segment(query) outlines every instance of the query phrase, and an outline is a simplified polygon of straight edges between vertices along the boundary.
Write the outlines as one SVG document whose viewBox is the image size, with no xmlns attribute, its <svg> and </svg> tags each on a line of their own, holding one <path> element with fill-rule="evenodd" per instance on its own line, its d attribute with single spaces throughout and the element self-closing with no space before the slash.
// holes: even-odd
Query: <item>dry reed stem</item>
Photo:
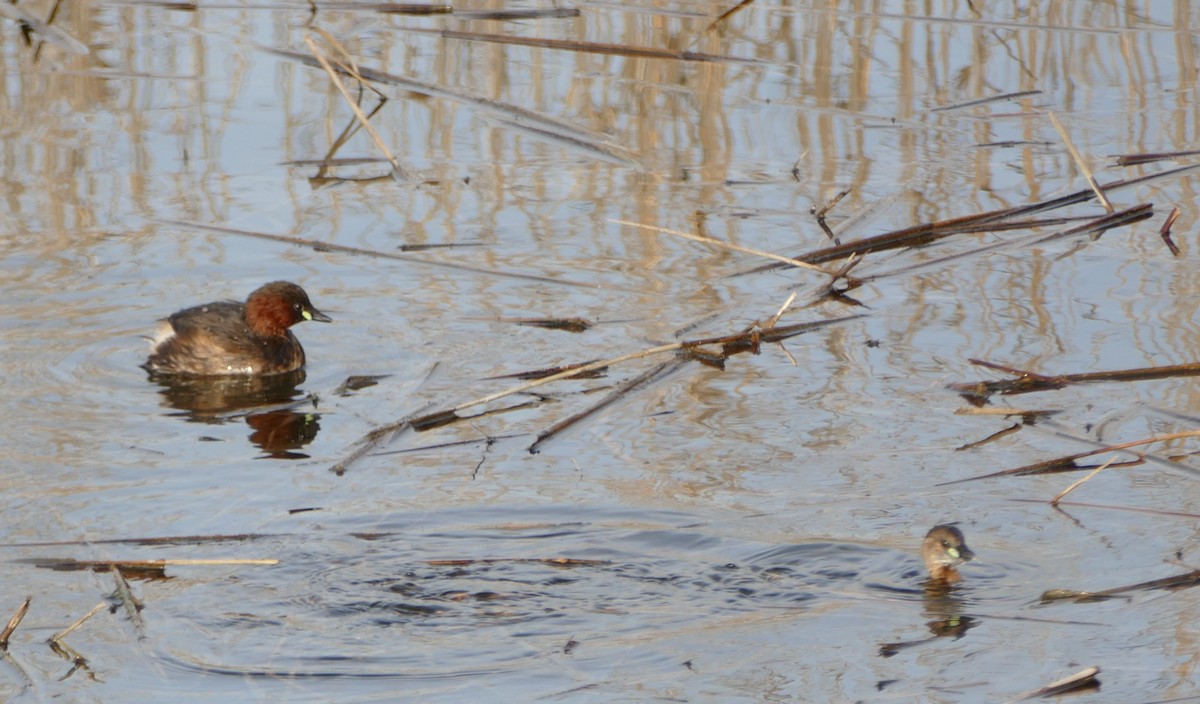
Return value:
<svg viewBox="0 0 1200 704">
<path fill-rule="evenodd" d="M 89 612 L 65 629 L 51 636 L 50 643 L 56 643 L 80 628 L 84 623 L 97 613 L 103 610 L 107 607 L 106 603 L 101 602 L 91 609 Z"/>
<path fill-rule="evenodd" d="M 31 603 L 32 597 L 28 595 L 23 603 L 9 620 L 7 625 L 0 633 L 0 649 L 7 649 L 10 637 L 27 613 Z"/>
<path fill-rule="evenodd" d="M 1049 112 L 1048 117 L 1059 134 L 1073 159 L 1084 175 L 1090 186 L 1097 196 L 1099 201 L 1109 214 L 1113 213 L 1115 209 L 1109 201 L 1080 154 L 1074 145 L 1070 137 L 1053 112 Z"/>
<path fill-rule="evenodd" d="M 1117 461 L 1118 457 L 1114 454 L 1110 459 L 1082 478 L 1073 483 L 1053 498 L 1049 503 L 1053 506 L 1058 506 L 1061 499 L 1092 478 L 1102 471 L 1106 469 Z"/>
<path fill-rule="evenodd" d="M 1097 677 L 1101 670 L 1098 666 L 1090 666 L 1078 672 L 1058 680 L 1038 689 L 1024 693 L 1007 701 L 1015 702 L 1038 698 L 1048 697 L 1063 694 L 1087 687 L 1100 688 L 1100 682 Z"/>
<path fill-rule="evenodd" d="M 320 64 L 344 99 L 393 168 L 392 174 L 399 181 L 411 181 L 411 177 L 392 154 L 361 108 L 351 96 L 345 86 L 324 55 L 319 50 L 311 38 L 306 36 L 304 40 L 315 58 Z M 354 73 L 358 81 L 365 82 L 355 69 Z M 324 36 L 330 39 L 325 31 L 317 30 Z"/>
<path fill-rule="evenodd" d="M 839 276 L 837 272 L 793 258 L 788 257 L 761 250 L 745 247 L 715 239 L 675 230 L 629 221 L 617 219 L 609 219 L 608 222 L 647 230 L 658 233 L 668 234 L 734 251 L 766 258 L 800 268 L 816 271 L 835 278 Z"/>
<path fill-rule="evenodd" d="M 1054 466 L 1107 452 L 1117 451 L 1158 442 L 1166 442 L 1174 440 L 1200 436 L 1200 430 L 1193 430 L 1154 436 L 1137 440 L 1111 445 L 1090 451 L 1059 457 L 1049 460 L 1002 471 L 962 479 L 939 483 L 938 487 L 990 478 L 1006 476 L 1020 476 L 1042 473 L 1043 468 Z M 1144 462 L 1144 458 L 1139 458 L 1135 463 L 1140 464 Z"/>
</svg>

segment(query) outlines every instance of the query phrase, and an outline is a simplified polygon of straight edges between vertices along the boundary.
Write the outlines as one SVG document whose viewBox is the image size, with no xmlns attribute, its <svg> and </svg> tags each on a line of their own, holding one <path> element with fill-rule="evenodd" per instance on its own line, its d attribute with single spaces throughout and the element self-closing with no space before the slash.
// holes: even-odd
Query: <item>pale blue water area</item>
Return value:
<svg viewBox="0 0 1200 704">
<path fill-rule="evenodd" d="M 1041 604 L 1046 589 L 1102 590 L 1187 572 L 1196 562 L 1194 439 L 1144 445 L 1145 464 L 1102 471 L 1055 509 L 1046 503 L 1082 473 L 946 483 L 1113 444 L 1196 429 L 1200 413 L 1195 377 L 1075 385 L 1029 395 L 993 396 L 981 412 L 945 385 L 1006 378 L 971 359 L 1052 375 L 1198 362 L 1195 172 L 1185 171 L 1107 193 L 1117 210 L 1152 201 L 1153 217 L 1103 233 L 1020 243 L 1032 230 L 965 232 L 925 246 L 869 253 L 851 272 L 867 280 L 841 300 L 824 297 L 828 275 L 786 268 L 745 275 L 767 259 L 650 230 L 663 227 L 791 257 L 830 245 L 811 211 L 850 189 L 826 218 L 842 241 L 1069 195 L 1088 185 L 1049 119 L 1054 113 L 1101 184 L 1196 164 L 1194 155 L 1121 168 L 1114 155 L 1196 148 L 1196 10 L 1185 3 L 933 3 L 748 3 L 718 21 L 735 3 L 455 3 L 451 14 L 416 15 L 331 3 L 202 3 L 190 10 L 149 2 L 62 3 L 52 24 L 23 36 L 17 10 L 44 22 L 55 3 L 37 0 L 0 13 L 0 360 L 1 625 L 28 594 L 33 602 L 0 661 L 0 699 L 7 701 L 730 701 L 1007 701 L 1094 664 L 1102 685 L 1079 701 L 1156 701 L 1197 696 L 1195 589 L 1136 591 L 1116 600 Z M 310 360 L 304 377 L 276 383 L 155 384 L 141 369 L 155 320 L 190 305 L 245 294 L 277 278 L 299 282 L 334 323 L 295 326 Z M 724 371 L 695 361 L 637 387 L 529 451 L 537 437 L 671 355 L 611 363 L 601 377 L 548 383 L 460 410 L 458 422 L 422 431 L 381 431 L 354 461 L 367 436 L 404 418 L 449 409 L 522 383 L 507 375 L 628 355 L 681 340 L 733 334 L 772 318 L 794 291 L 798 297 L 778 325 L 859 316 L 726 359 Z M 370 122 L 415 181 L 391 181 L 376 143 L 360 129 L 336 147 L 356 119 L 303 40 L 341 44 L 388 100 Z M 920 539 L 938 522 L 958 522 L 978 557 L 949 592 L 924 589 Z M 114 599 L 111 574 L 49 569 L 47 560 L 170 560 L 163 579 L 129 573 L 140 620 Z M 584 318 L 596 325 L 581 333 L 519 325 L 518 318 Z M 100 602 L 110 605 L 65 638 L 64 656 L 46 642 Z M 1021 218 L 1103 215 L 1095 201 Z M 1174 258 L 1158 231 L 1174 206 Z M 1032 423 L 997 409 L 1056 412 Z M 515 38 L 560 40 L 559 48 L 516 45 Z M 1075 220 L 1037 228 L 1045 235 L 1081 224 Z M 642 57 L 633 48 L 693 54 Z M 483 10 L 528 14 L 479 20 Z"/>
</svg>

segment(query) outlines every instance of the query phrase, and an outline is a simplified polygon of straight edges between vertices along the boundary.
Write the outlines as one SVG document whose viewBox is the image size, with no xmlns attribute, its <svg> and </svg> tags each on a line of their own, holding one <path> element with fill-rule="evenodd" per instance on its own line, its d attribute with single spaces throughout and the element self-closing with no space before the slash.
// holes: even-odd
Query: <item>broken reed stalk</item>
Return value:
<svg viewBox="0 0 1200 704">
<path fill-rule="evenodd" d="M 1180 256 L 1181 252 L 1179 248 L 1174 242 L 1171 236 L 1171 229 L 1176 220 L 1179 216 L 1180 212 L 1178 207 L 1173 207 L 1161 228 L 1159 232 L 1161 238 L 1167 246 L 1172 255 L 1176 257 Z"/>
<path fill-rule="evenodd" d="M 22 604 L 10 619 L 3 631 L 0 631 L 0 649 L 7 649 L 11 635 L 19 625 L 27 613 L 31 603 L 32 597 L 28 595 Z"/>
<path fill-rule="evenodd" d="M 658 233 L 669 234 L 721 248 L 771 259 L 788 265 L 815 271 L 834 277 L 839 277 L 837 272 L 801 260 L 738 245 L 711 238 L 666 228 L 618 219 L 609 219 L 608 222 L 647 230 Z"/>
<path fill-rule="evenodd" d="M 1077 488 L 1091 479 L 1099 473 L 1109 467 L 1119 459 L 1115 454 L 1107 461 L 1082 478 L 1074 482 L 1053 498 L 1050 502 L 1051 505 L 1057 507 L 1062 499 Z"/>
<path fill-rule="evenodd" d="M 1066 146 L 1073 159 L 1081 171 L 1100 202 L 1107 212 L 1111 214 L 1115 209 L 1109 201 L 1080 154 L 1074 145 L 1070 137 L 1053 112 L 1049 112 L 1048 117 Z"/>
<path fill-rule="evenodd" d="M 101 602 L 91 609 L 89 612 L 65 629 L 51 636 L 50 643 L 56 643 L 60 641 L 70 634 L 77 630 L 88 620 L 94 615 L 107 607 L 105 603 Z"/>
<path fill-rule="evenodd" d="M 315 58 L 326 72 L 332 82 L 373 140 L 384 155 L 392 167 L 392 172 L 396 180 L 403 182 L 412 180 L 411 177 L 388 148 L 381 137 L 367 118 L 358 104 L 350 95 L 344 84 L 325 56 L 317 47 L 310 37 L 305 36 L 304 40 Z M 336 44 L 328 34 L 322 30 L 316 29 L 327 40 Z M 355 70 L 351 72 L 360 82 L 366 84 L 365 80 Z"/>
</svg>

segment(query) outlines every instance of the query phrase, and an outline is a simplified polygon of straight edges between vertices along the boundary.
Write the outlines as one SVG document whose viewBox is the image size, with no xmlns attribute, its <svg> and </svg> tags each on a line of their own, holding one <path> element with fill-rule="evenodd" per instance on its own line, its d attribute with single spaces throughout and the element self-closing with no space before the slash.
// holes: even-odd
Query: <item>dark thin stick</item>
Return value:
<svg viewBox="0 0 1200 704">
<path fill-rule="evenodd" d="M 967 257 L 977 256 L 989 252 L 1020 247 L 1028 247 L 1070 236 L 1096 234 L 1113 228 L 1132 224 L 1153 217 L 1153 204 L 1143 204 L 1092 220 L 1080 226 L 1047 234 L 1033 233 L 1017 240 L 1003 241 L 970 250 L 901 267 L 870 275 L 859 277 L 859 282 L 863 283 L 936 266 Z"/>
<path fill-rule="evenodd" d="M 307 247 L 317 251 L 330 251 L 342 253 L 364 255 L 372 257 L 413 263 L 435 267 L 505 278 L 510 278 L 584 288 L 601 289 L 606 287 L 599 284 L 578 282 L 567 279 L 559 279 L 543 276 L 493 270 L 453 263 L 435 261 L 406 255 L 309 240 L 294 237 L 180 220 L 157 220 L 163 224 L 225 234 L 237 235 Z"/>
<path fill-rule="evenodd" d="M 709 32 L 713 30 L 731 16 L 750 4 L 755 0 L 742 0 L 725 11 L 716 18 L 705 28 L 704 32 Z"/>
<path fill-rule="evenodd" d="M 759 59 L 734 57 L 696 52 L 631 46 L 622 44 L 615 44 L 521 36 L 512 34 L 493 34 L 446 29 L 442 30 L 407 27 L 406 31 L 438 35 L 450 39 L 491 42 L 608 55 L 700 62 L 761 63 Z"/>
<path fill-rule="evenodd" d="M 931 112 L 937 112 L 954 110 L 981 105 L 994 102 L 1032 96 L 1041 94 L 1044 91 L 1038 90 L 1030 90 L 1026 91 L 1009 93 L 953 104 L 932 109 Z"/>
<path fill-rule="evenodd" d="M 31 603 L 32 597 L 28 595 L 23 603 L 9 620 L 7 626 L 0 633 L 0 649 L 7 649 L 10 637 L 27 613 Z"/>
</svg>

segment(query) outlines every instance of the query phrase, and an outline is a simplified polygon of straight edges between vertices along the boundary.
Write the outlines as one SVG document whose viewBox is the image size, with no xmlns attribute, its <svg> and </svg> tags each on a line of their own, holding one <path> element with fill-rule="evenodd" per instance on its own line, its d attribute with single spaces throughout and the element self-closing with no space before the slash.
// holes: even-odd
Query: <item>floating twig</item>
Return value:
<svg viewBox="0 0 1200 704">
<path fill-rule="evenodd" d="M 837 273 L 801 259 L 787 257 L 762 250 L 754 249 L 715 239 L 681 231 L 618 219 L 609 219 L 608 222 L 676 236 L 730 250 L 774 260 L 790 266 L 813 270 L 836 278 Z"/>
<path fill-rule="evenodd" d="M 32 597 L 27 596 L 21 606 L 16 610 L 4 629 L 0 633 L 0 649 L 7 649 L 11 635 L 19 625 L 27 613 L 31 603 Z"/>
<path fill-rule="evenodd" d="M 1076 460 L 1096 455 L 1155 443 L 1200 436 L 1200 430 L 1192 430 L 1153 436 L 1128 442 L 1110 445 L 1101 448 L 988 474 L 940 483 L 936 486 L 943 486 L 990 478 L 1005 476 L 1021 476 L 1084 470 L 1095 468 L 1076 464 Z M 1142 455 L 1135 460 L 1112 464 L 1111 467 L 1125 467 L 1139 465 L 1145 463 Z"/>
<path fill-rule="evenodd" d="M 1173 241 L 1171 234 L 1171 229 L 1176 220 L 1179 216 L 1180 212 L 1178 207 L 1173 207 L 1159 231 L 1160 236 L 1173 256 L 1178 257 L 1181 252 L 1179 248 Z"/>
<path fill-rule="evenodd" d="M 1018 701 L 1055 696 L 1084 689 L 1095 689 L 1100 687 L 1100 682 L 1097 676 L 1101 671 L 1098 666 L 1090 666 L 1074 674 L 1058 680 L 1038 689 L 1019 695 L 1014 701 Z"/>
<path fill-rule="evenodd" d="M 57 643 L 62 640 L 68 635 L 79 629 L 88 620 L 97 613 L 103 610 L 108 606 L 102 602 L 91 609 L 89 612 L 66 628 L 51 636 L 50 643 Z"/>
<path fill-rule="evenodd" d="M 147 545 L 191 545 L 218 542 L 241 542 L 281 537 L 288 534 L 251 534 L 204 535 L 128 538 L 108 539 L 95 539 L 68 541 L 45 541 L 22 543 L 8 543 L 0 544 L 0 548 L 21 548 L 116 544 Z"/>
<path fill-rule="evenodd" d="M 717 17 L 705 28 L 704 32 L 711 32 L 728 18 L 753 2 L 755 0 L 740 0 L 739 2 L 723 12 Z"/>
<path fill-rule="evenodd" d="M 179 559 L 102 561 L 78 560 L 67 558 L 28 558 L 17 561 L 43 568 L 64 571 L 79 571 L 84 570 L 111 571 L 114 567 L 134 572 L 163 572 L 167 566 L 210 566 L 233 565 L 275 565 L 280 563 L 278 559 Z"/>
<path fill-rule="evenodd" d="M 1177 159 L 1200 155 L 1200 150 L 1186 150 L 1182 151 L 1155 153 L 1142 153 L 1123 155 L 1118 156 L 1116 160 L 1116 165 L 1123 166 L 1140 165 L 1162 160 Z"/>
<path fill-rule="evenodd" d="M 1082 478 L 1074 482 L 1052 499 L 1049 504 L 1057 507 L 1062 499 L 1067 495 L 1102 471 L 1108 468 L 1118 459 L 1115 454 L 1113 457 Z"/>
<path fill-rule="evenodd" d="M 1195 570 L 1173 576 L 1095 592 L 1070 590 L 1066 589 L 1054 589 L 1048 590 L 1041 595 L 1042 602 L 1069 600 L 1080 602 L 1098 601 L 1123 596 L 1131 592 L 1155 590 L 1176 590 L 1194 587 L 1200 585 L 1200 570 Z"/>
<path fill-rule="evenodd" d="M 1074 145 L 1070 137 L 1053 112 L 1049 112 L 1048 117 L 1060 136 L 1073 159 L 1081 171 L 1103 207 L 1110 214 L 1114 212 L 1114 208 L 1095 179 L 1091 171 Z"/>
<path fill-rule="evenodd" d="M 1013 395 L 1059 389 L 1072 384 L 1106 382 L 1133 382 L 1200 375 L 1200 362 L 1152 367 L 1047 376 L 978 359 L 968 359 L 970 363 L 1014 375 L 1015 379 L 948 384 L 947 388 L 955 391 L 973 402 L 986 401 L 992 394 Z"/>
<path fill-rule="evenodd" d="M 841 191 L 822 207 L 818 210 L 815 205 L 811 208 L 810 212 L 815 216 L 818 224 L 829 239 L 836 245 L 840 245 L 841 241 L 830 228 L 827 223 L 825 218 L 826 214 L 842 200 L 847 195 L 851 192 L 852 188 L 848 188 Z"/>
</svg>

